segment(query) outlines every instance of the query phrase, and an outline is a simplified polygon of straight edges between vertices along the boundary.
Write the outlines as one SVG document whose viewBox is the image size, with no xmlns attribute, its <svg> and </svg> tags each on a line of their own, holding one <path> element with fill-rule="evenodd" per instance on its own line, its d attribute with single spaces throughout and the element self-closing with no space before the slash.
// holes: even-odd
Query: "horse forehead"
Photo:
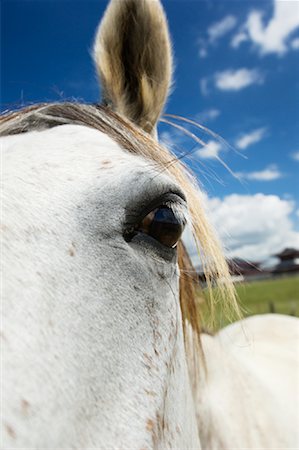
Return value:
<svg viewBox="0 0 299 450">
<path fill-rule="evenodd" d="M 27 168 L 30 172 L 33 166 L 42 165 L 44 171 L 50 170 L 54 168 L 53 163 L 56 167 L 64 168 L 68 171 L 72 169 L 78 172 L 87 173 L 94 170 L 103 172 L 107 169 L 113 169 L 121 173 L 135 170 L 139 167 L 148 167 L 152 163 L 143 158 L 129 153 L 122 148 L 106 134 L 98 130 L 85 126 L 69 124 L 71 125 L 61 125 L 53 128 L 40 131 L 31 131 L 27 133 L 2 138 L 4 141 L 4 152 L 6 159 L 11 161 L 13 167 L 16 171 L 20 170 L 24 173 Z"/>
<path fill-rule="evenodd" d="M 32 222 L 32 212 L 37 208 L 44 212 L 35 219 L 49 227 L 49 222 L 54 224 L 53 213 L 71 214 L 75 221 L 79 207 L 82 214 L 88 215 L 90 224 L 94 224 L 105 216 L 105 224 L 108 219 L 118 222 L 126 207 L 149 198 L 157 198 L 169 191 L 182 192 L 175 180 L 156 166 L 152 161 L 124 150 L 106 134 L 94 129 L 77 125 L 62 125 L 47 130 L 30 132 L 2 138 L 5 160 L 3 178 L 6 187 L 5 200 L 6 220 L 15 223 L 15 210 L 22 214 L 24 224 Z M 101 211 L 101 217 L 95 215 L 95 211 Z"/>
</svg>

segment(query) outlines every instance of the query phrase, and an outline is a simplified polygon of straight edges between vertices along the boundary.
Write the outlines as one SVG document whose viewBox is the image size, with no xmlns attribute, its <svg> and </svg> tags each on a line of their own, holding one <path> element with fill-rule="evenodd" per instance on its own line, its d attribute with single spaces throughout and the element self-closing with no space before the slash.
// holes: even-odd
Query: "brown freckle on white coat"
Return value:
<svg viewBox="0 0 299 450">
<path fill-rule="evenodd" d="M 146 389 L 144 390 L 147 395 L 149 396 L 153 396 L 153 397 L 158 395 L 153 391 L 147 390 Z"/>
<path fill-rule="evenodd" d="M 113 167 L 112 161 L 108 160 L 105 160 L 101 161 L 101 164 L 100 169 L 108 169 Z"/>
<path fill-rule="evenodd" d="M 150 368 L 151 369 L 158 370 L 157 366 L 153 363 L 153 358 L 147 354 L 145 353 L 144 352 L 143 356 L 145 360 L 145 363 L 146 367 Z"/>
<path fill-rule="evenodd" d="M 25 399 L 22 399 L 21 402 L 21 409 L 24 415 L 26 415 L 27 414 L 30 407 L 30 403 Z"/>
<path fill-rule="evenodd" d="M 148 431 L 152 431 L 154 427 L 154 421 L 152 419 L 148 419 L 146 424 L 146 428 Z"/>
<path fill-rule="evenodd" d="M 6 337 L 2 331 L 0 331 L 0 336 L 3 341 L 7 342 L 7 341 Z"/>
<path fill-rule="evenodd" d="M 147 354 L 148 353 L 143 353 L 143 356 L 146 361 L 150 364 L 152 365 L 152 357 Z"/>
<path fill-rule="evenodd" d="M 75 257 L 75 247 L 74 243 L 72 243 L 68 251 L 69 255 L 73 257 L 74 255 Z"/>
<path fill-rule="evenodd" d="M 16 438 L 16 434 L 14 429 L 8 424 L 5 424 L 5 427 L 7 432 L 10 437 L 14 439 Z"/>
<path fill-rule="evenodd" d="M 160 333 L 155 329 L 153 329 L 153 336 L 155 341 L 163 339 L 162 338 L 162 337 Z"/>
</svg>

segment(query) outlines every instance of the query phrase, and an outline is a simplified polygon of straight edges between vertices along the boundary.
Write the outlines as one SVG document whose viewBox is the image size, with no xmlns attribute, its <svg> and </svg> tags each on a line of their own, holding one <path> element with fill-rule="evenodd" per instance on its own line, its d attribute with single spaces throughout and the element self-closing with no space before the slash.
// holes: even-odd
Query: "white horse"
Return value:
<svg viewBox="0 0 299 450">
<path fill-rule="evenodd" d="M 179 241 L 186 222 L 192 223 L 208 279 L 217 279 L 226 304 L 236 305 L 227 268 L 218 243 L 205 217 L 200 194 L 182 165 L 154 140 L 156 124 L 167 96 L 171 79 L 171 55 L 166 21 L 159 0 L 111 0 L 95 40 L 94 57 L 102 83 L 105 107 L 65 103 L 33 106 L 1 117 L 0 131 L 4 158 L 3 221 L 1 228 L 3 245 L 2 262 L 3 267 L 1 407 L 2 449 L 182 449 L 212 450 L 298 448 L 298 364 L 298 322 L 294 318 L 279 316 L 259 316 L 231 325 L 214 337 L 200 334 L 198 306 L 190 279 L 183 275 L 190 270 L 189 258 Z"/>
</svg>

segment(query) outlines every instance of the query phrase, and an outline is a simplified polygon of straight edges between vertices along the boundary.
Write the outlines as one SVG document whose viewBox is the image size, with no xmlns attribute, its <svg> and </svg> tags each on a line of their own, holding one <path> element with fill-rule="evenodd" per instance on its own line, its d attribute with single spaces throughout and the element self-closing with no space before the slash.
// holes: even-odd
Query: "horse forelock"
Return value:
<svg viewBox="0 0 299 450">
<path fill-rule="evenodd" d="M 2 115 L 0 119 L 0 136 L 6 136 L 35 131 L 39 131 L 65 124 L 74 124 L 86 126 L 100 131 L 106 134 L 126 151 L 141 156 L 157 165 L 158 170 L 168 172 L 178 183 L 185 194 L 190 212 L 191 224 L 198 247 L 209 290 L 211 312 L 213 317 L 213 296 L 212 283 L 218 283 L 218 293 L 222 298 L 224 307 L 238 312 L 234 291 L 230 278 L 229 271 L 219 243 L 206 217 L 199 189 L 184 165 L 167 149 L 162 146 L 152 137 L 147 133 L 110 109 L 101 105 L 90 105 L 64 102 L 66 103 L 41 104 L 30 106 L 18 111 Z M 191 261 L 183 244 L 181 242 L 178 248 L 178 261 L 180 269 L 180 303 L 188 363 L 193 381 L 197 380 L 197 370 L 198 366 L 196 359 L 200 357 L 200 311 L 199 296 L 196 288 L 197 278 Z M 192 334 L 187 330 L 187 323 L 191 324 Z"/>
</svg>

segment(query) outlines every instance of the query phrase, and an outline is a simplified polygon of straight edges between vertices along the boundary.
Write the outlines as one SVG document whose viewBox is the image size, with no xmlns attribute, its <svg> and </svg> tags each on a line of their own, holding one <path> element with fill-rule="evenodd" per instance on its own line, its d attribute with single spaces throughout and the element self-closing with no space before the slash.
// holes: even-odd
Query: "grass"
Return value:
<svg viewBox="0 0 299 450">
<path fill-rule="evenodd" d="M 243 316 L 245 317 L 256 314 L 262 314 L 272 312 L 283 314 L 289 314 L 299 317 L 299 276 L 286 277 L 238 284 L 236 286 L 237 293 L 239 298 Z M 209 322 L 209 313 L 206 300 L 204 301 L 203 310 L 203 324 L 214 331 L 228 324 L 230 321 L 223 317 L 221 310 L 221 305 L 216 305 L 215 318 L 215 322 L 212 326 Z"/>
</svg>

